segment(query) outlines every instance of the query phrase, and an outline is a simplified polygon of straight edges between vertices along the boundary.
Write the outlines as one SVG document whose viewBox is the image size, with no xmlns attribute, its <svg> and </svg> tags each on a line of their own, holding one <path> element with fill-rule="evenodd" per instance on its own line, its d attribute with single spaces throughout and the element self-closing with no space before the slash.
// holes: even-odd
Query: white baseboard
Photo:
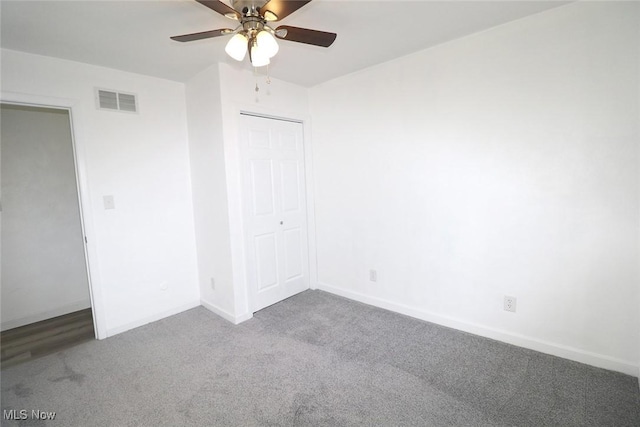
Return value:
<svg viewBox="0 0 640 427">
<path fill-rule="evenodd" d="M 201 305 L 209 310 L 215 314 L 232 323 L 237 325 L 243 322 L 252 318 L 254 314 L 250 312 L 242 315 L 238 316 L 233 315 L 215 305 L 205 300 L 201 300 Z"/>
<path fill-rule="evenodd" d="M 107 338 L 124 332 L 162 319 L 185 311 L 197 307 L 201 305 L 199 300 L 194 300 L 190 302 L 153 315 L 135 321 L 118 327 L 107 329 Z"/>
<path fill-rule="evenodd" d="M 367 304 L 392 311 L 444 326 L 529 349 L 609 370 L 620 372 L 633 376 L 639 377 L 639 366 L 635 363 L 571 347 L 526 336 L 492 328 L 439 314 L 397 303 L 383 299 L 369 296 L 323 283 L 318 282 L 318 289 Z"/>
<path fill-rule="evenodd" d="M 49 319 L 82 310 L 92 307 L 90 300 L 81 300 L 44 312 L 34 314 L 16 319 L 10 319 L 1 323 L 0 330 L 3 331 L 26 325 L 44 320 Z"/>
</svg>

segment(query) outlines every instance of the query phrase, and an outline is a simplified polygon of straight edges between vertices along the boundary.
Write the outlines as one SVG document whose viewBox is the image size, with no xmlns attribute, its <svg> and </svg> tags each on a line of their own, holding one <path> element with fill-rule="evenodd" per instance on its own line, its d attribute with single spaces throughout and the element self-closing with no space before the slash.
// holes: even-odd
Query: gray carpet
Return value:
<svg viewBox="0 0 640 427">
<path fill-rule="evenodd" d="M 308 291 L 256 313 L 252 320 L 235 327 L 201 307 L 102 341 L 95 341 L 2 371 L 2 409 L 56 411 L 56 419 L 45 425 L 77 426 L 290 426 L 299 425 L 338 426 L 640 426 L 640 395 L 636 378 L 588 366 L 467 334 L 354 302 L 319 291 Z M 44 421 L 27 420 L 16 422 L 4 420 L 1 425 L 44 425 Z"/>
</svg>

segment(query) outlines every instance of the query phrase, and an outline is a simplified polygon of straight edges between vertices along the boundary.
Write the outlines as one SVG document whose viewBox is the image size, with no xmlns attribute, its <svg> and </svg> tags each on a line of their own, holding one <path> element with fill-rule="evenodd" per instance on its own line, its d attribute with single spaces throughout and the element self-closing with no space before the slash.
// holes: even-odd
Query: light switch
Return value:
<svg viewBox="0 0 640 427">
<path fill-rule="evenodd" d="M 114 195 L 106 195 L 104 196 L 103 197 L 104 209 L 106 210 L 111 209 L 115 209 Z"/>
</svg>

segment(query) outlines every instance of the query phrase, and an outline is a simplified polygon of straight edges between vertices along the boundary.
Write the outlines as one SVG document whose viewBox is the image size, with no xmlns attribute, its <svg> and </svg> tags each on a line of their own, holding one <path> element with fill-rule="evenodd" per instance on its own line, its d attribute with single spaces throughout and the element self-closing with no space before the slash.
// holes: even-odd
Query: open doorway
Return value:
<svg viewBox="0 0 640 427">
<path fill-rule="evenodd" d="M 0 193 L 1 197 L 0 230 L 0 268 L 2 367 L 41 356 L 95 338 L 77 180 L 73 141 L 69 110 L 2 103 L 0 107 Z"/>
</svg>

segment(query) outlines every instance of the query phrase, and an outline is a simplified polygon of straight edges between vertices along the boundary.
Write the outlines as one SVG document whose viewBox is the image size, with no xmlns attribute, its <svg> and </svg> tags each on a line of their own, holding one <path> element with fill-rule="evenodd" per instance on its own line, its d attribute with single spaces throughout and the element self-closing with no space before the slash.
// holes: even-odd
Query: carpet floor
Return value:
<svg viewBox="0 0 640 427">
<path fill-rule="evenodd" d="M 3 370 L 1 378 L 3 425 L 98 426 L 356 426 L 640 426 L 640 395 L 636 378 L 535 352 L 428 323 L 317 291 L 307 291 L 261 311 L 245 323 L 235 326 L 200 307 L 101 341 L 94 341 Z M 56 412 L 54 420 L 35 420 L 31 411 Z M 6 420 L 21 417 L 21 409 L 28 415 L 25 420 Z"/>
</svg>

